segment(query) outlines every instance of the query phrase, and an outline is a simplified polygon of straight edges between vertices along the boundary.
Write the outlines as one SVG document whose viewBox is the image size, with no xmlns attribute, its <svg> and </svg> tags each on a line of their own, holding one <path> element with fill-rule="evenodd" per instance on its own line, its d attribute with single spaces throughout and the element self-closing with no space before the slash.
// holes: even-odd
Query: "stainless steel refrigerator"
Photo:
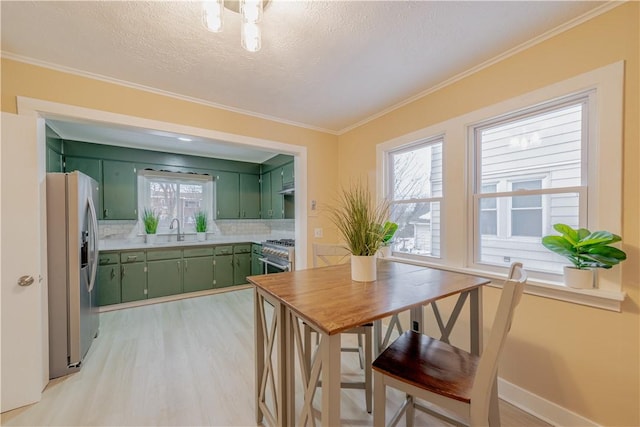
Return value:
<svg viewBox="0 0 640 427">
<path fill-rule="evenodd" d="M 56 378 L 79 370 L 90 347 L 99 330 L 99 320 L 94 287 L 96 280 L 98 253 L 98 228 L 96 210 L 98 191 L 98 182 L 79 172 L 69 173 L 49 173 L 46 178 L 47 206 L 48 295 L 49 309 L 49 354 L 50 378 Z"/>
</svg>

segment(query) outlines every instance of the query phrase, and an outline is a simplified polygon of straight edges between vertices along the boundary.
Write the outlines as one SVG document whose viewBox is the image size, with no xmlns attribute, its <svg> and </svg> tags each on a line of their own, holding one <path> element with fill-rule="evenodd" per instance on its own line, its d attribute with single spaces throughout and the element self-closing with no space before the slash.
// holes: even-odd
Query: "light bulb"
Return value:
<svg viewBox="0 0 640 427">
<path fill-rule="evenodd" d="M 242 18 L 244 22 L 257 23 L 261 21 L 263 12 L 263 0 L 240 0 L 240 11 Z"/>
<path fill-rule="evenodd" d="M 261 34 L 260 27 L 256 23 L 248 22 L 243 22 L 241 30 L 241 43 L 243 48 L 250 52 L 256 52 L 260 50 L 261 46 Z"/>
<path fill-rule="evenodd" d="M 223 20 L 224 0 L 218 0 L 214 1 L 203 1 L 203 16 L 204 24 L 207 29 L 212 32 L 218 32 L 222 31 L 223 27 Z"/>
</svg>

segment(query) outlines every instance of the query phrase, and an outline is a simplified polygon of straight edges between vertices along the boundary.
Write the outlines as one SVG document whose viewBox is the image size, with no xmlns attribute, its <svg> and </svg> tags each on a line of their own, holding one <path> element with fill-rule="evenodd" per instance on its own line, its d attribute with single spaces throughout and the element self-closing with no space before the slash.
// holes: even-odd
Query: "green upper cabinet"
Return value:
<svg viewBox="0 0 640 427">
<path fill-rule="evenodd" d="M 265 219 L 269 219 L 273 217 L 272 202 L 271 177 L 271 172 L 266 172 L 261 175 L 260 183 L 261 185 L 260 189 L 261 191 L 261 218 Z"/>
<path fill-rule="evenodd" d="M 65 156 L 65 172 L 79 171 L 89 176 L 98 182 L 100 190 L 98 206 L 97 208 L 98 212 L 98 219 L 104 219 L 103 201 L 102 188 L 103 188 L 102 181 L 102 161 L 98 159 L 87 158 L 71 156 Z"/>
<path fill-rule="evenodd" d="M 284 219 L 284 200 L 283 195 L 279 193 L 283 188 L 283 168 L 278 168 L 271 171 L 271 183 L 272 205 L 272 219 Z"/>
<path fill-rule="evenodd" d="M 46 151 L 47 155 L 46 160 L 46 168 L 47 172 L 63 172 L 63 156 L 59 153 L 50 147 L 48 145 Z"/>
<path fill-rule="evenodd" d="M 260 218 L 260 188 L 259 175 L 230 172 L 216 172 L 216 193 L 217 215 L 217 219 L 255 219 Z"/>
<path fill-rule="evenodd" d="M 137 211 L 137 180 L 135 164 L 127 162 L 117 161 L 103 160 L 103 218 L 109 220 L 134 220 L 138 218 Z"/>
<path fill-rule="evenodd" d="M 216 201 L 217 219 L 237 219 L 240 215 L 240 209 L 239 190 L 240 188 L 239 173 L 231 172 L 216 172 Z"/>
<path fill-rule="evenodd" d="M 282 178 L 283 184 L 290 184 L 294 183 L 294 164 L 292 161 L 291 163 L 285 164 L 282 168 Z"/>
<path fill-rule="evenodd" d="M 260 179 L 259 175 L 247 174 L 242 173 L 239 174 L 240 186 L 239 184 L 240 192 L 240 218 L 247 219 L 260 219 Z"/>
</svg>

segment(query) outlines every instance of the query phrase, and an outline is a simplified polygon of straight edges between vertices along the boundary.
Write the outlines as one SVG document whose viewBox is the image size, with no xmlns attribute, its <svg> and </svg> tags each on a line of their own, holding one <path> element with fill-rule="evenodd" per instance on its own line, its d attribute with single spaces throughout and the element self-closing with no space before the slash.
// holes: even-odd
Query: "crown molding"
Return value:
<svg viewBox="0 0 640 427">
<path fill-rule="evenodd" d="M 0 51 L 0 57 L 15 61 L 24 63 L 61 72 L 130 88 L 180 100 L 227 111 L 283 124 L 334 135 L 338 135 L 337 131 L 322 128 L 310 125 L 250 111 L 232 107 L 212 102 L 197 98 L 179 94 L 139 84 L 73 68 L 51 63 L 5 51 Z"/>
</svg>

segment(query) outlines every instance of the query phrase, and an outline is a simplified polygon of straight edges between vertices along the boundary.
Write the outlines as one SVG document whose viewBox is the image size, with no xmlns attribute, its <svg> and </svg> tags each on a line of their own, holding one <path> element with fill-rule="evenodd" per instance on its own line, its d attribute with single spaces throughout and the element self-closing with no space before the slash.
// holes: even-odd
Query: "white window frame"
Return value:
<svg viewBox="0 0 640 427">
<path fill-rule="evenodd" d="M 386 153 L 387 159 L 386 163 L 389 167 L 385 190 L 385 196 L 388 200 L 391 206 L 398 204 L 425 203 L 429 203 L 438 202 L 440 207 L 440 234 L 441 236 L 443 218 L 441 213 L 443 205 L 445 192 L 444 173 L 445 141 L 443 135 L 435 135 L 430 137 L 421 139 L 406 145 L 398 149 L 391 150 Z M 425 147 L 434 145 L 439 143 L 442 144 L 442 191 L 440 196 L 432 197 L 404 199 L 393 199 L 394 176 L 391 159 L 393 155 L 410 152 Z M 441 248 L 442 236 L 440 239 L 439 255 L 420 255 L 394 251 L 392 255 L 402 258 L 418 260 L 426 258 L 434 260 L 441 258 Z M 433 221 L 430 224 L 431 231 L 433 228 Z"/>
<path fill-rule="evenodd" d="M 210 220 L 214 219 L 213 212 L 215 196 L 213 177 L 208 175 L 193 174 L 189 174 L 177 172 L 170 172 L 145 169 L 143 170 L 138 170 L 137 178 L 138 192 L 138 211 L 141 216 L 144 209 L 150 205 L 144 203 L 149 199 L 150 195 L 147 190 L 146 182 L 154 178 L 168 180 L 173 180 L 177 183 L 182 184 L 203 184 L 205 193 L 203 198 L 207 215 Z M 195 233 L 195 226 L 181 223 L 181 232 L 191 233 Z M 159 227 L 157 233 L 158 235 L 167 234 L 172 234 L 172 230 Z M 145 232 L 143 221 L 138 221 L 139 234 L 144 234 Z"/>
<path fill-rule="evenodd" d="M 443 195 L 446 200 L 441 206 L 441 259 L 430 259 L 400 260 L 406 262 L 483 275 L 495 278 L 498 284 L 504 277 L 504 273 L 473 265 L 473 246 L 472 233 L 474 201 L 471 185 L 473 178 L 469 173 L 469 166 L 475 161 L 470 147 L 473 140 L 472 125 L 558 99 L 593 90 L 595 99 L 594 107 L 589 111 L 589 133 L 592 137 L 587 150 L 587 158 L 598 160 L 589 162 L 587 168 L 590 184 L 587 195 L 588 212 L 586 226 L 592 230 L 601 229 L 622 234 L 622 168 L 624 61 L 619 61 L 515 97 L 443 121 L 381 143 L 377 145 L 377 181 L 378 198 L 388 196 L 388 152 L 437 135 L 444 135 L 443 154 Z M 599 289 L 581 290 L 565 287 L 557 277 L 548 279 L 531 274 L 527 284 L 526 293 L 615 311 L 619 311 L 626 294 L 623 290 L 621 270 L 628 267 L 624 263 L 611 269 L 598 271 Z"/>
<path fill-rule="evenodd" d="M 505 229 L 498 235 L 516 242 L 533 242 L 541 239 L 530 236 L 512 236 L 511 209 L 512 197 L 518 196 L 535 195 L 543 195 L 543 219 L 544 217 L 544 196 L 561 193 L 577 193 L 579 198 L 579 225 L 588 228 L 588 194 L 590 146 L 589 141 L 596 129 L 594 123 L 597 119 L 594 113 L 596 101 L 596 92 L 592 88 L 586 90 L 527 106 L 467 125 L 469 153 L 474 167 L 472 172 L 473 176 L 469 191 L 470 199 L 473 200 L 471 220 L 467 239 L 474 244 L 470 246 L 471 251 L 468 255 L 468 265 L 472 268 L 505 275 L 509 267 L 480 262 L 481 235 L 476 232 L 479 222 L 479 200 L 485 197 L 501 197 L 507 204 L 503 212 Z M 518 172 L 503 181 L 504 192 L 493 194 L 483 194 L 479 193 L 482 182 L 481 171 L 482 151 L 480 133 L 485 129 L 514 120 L 535 116 L 567 106 L 583 103 L 582 118 L 581 166 L 581 181 L 579 186 L 544 188 L 537 190 L 512 190 L 512 183 L 537 179 L 541 179 L 540 168 Z M 550 282 L 562 282 L 562 275 L 529 269 L 529 277 Z M 545 230 L 543 225 L 543 235 Z"/>
</svg>

